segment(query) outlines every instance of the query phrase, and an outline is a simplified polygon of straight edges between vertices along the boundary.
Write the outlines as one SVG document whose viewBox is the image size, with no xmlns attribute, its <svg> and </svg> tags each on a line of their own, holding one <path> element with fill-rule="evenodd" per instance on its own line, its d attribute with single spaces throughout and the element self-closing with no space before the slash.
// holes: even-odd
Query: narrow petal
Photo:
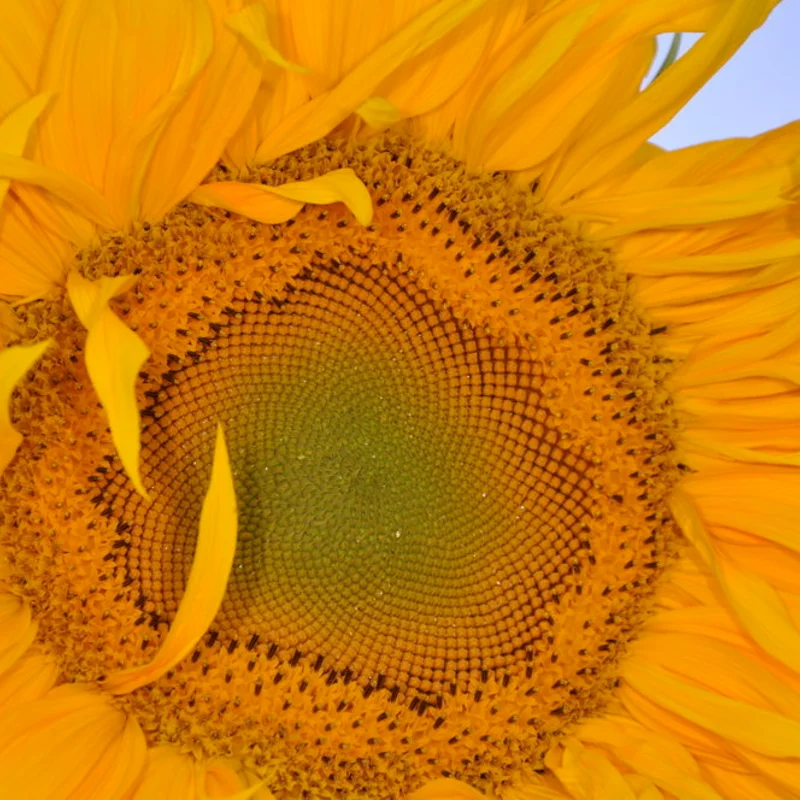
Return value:
<svg viewBox="0 0 800 800">
<path fill-rule="evenodd" d="M 381 97 L 373 97 L 369 98 L 356 109 L 356 113 L 371 127 L 376 130 L 382 130 L 398 122 L 401 118 L 401 114 L 398 108 L 392 103 L 386 99 Z"/>
<path fill-rule="evenodd" d="M 41 160 L 86 182 L 104 198 L 113 220 L 112 228 L 123 227 L 140 212 L 142 190 L 156 145 L 208 61 L 213 48 L 213 27 L 208 4 L 199 0 L 179 0 L 166 4 L 158 0 L 91 2 L 87 0 L 67 0 L 60 9 L 41 74 L 41 87 L 56 93 L 56 101 L 40 128 Z M 189 152 L 194 131 L 186 131 L 182 142 Z"/>
<path fill-rule="evenodd" d="M 645 665 L 632 661 L 626 667 L 626 680 L 634 689 L 664 708 L 707 730 L 759 753 L 780 758 L 800 758 L 800 723 L 769 710 L 756 707 L 690 684 L 672 675 L 657 665 Z"/>
<path fill-rule="evenodd" d="M 285 221 L 296 215 L 306 203 L 324 205 L 341 202 L 350 209 L 362 225 L 368 225 L 372 218 L 372 203 L 368 190 L 350 168 L 334 170 L 322 176 L 305 181 L 293 182 L 273 187 L 256 184 L 226 181 L 200 185 L 189 197 L 190 201 L 203 205 L 223 208 L 261 222 L 274 224 Z"/>
<path fill-rule="evenodd" d="M 31 618 L 30 608 L 24 600 L 7 592 L 0 592 L 0 677 L 22 656 L 32 643 L 36 633 L 37 625 Z"/>
<path fill-rule="evenodd" d="M 11 461 L 22 440 L 22 436 L 12 427 L 9 406 L 12 394 L 17 384 L 33 366 L 51 344 L 50 340 L 31 345 L 9 347 L 0 352 L 0 475 Z"/>
<path fill-rule="evenodd" d="M 73 800 L 120 800 L 131 791 L 144 765 L 146 746 L 143 734 L 136 721 L 114 708 L 103 694 L 80 685 L 62 685 L 38 700 L 0 712 L 0 796 L 12 798 L 34 797 Z"/>
<path fill-rule="evenodd" d="M 372 207 L 371 198 L 365 185 L 350 168 L 344 168 L 331 171 L 321 176 L 305 181 L 293 182 L 273 187 L 272 191 L 282 197 L 305 203 L 324 205 L 340 202 L 344 203 L 362 225 L 366 226 L 370 224 L 372 217 Z"/>
<path fill-rule="evenodd" d="M 132 276 L 104 277 L 93 283 L 73 271 L 68 275 L 67 286 L 70 299 L 77 315 L 88 332 L 85 353 L 86 365 L 91 381 L 108 416 L 113 440 L 122 464 L 138 492 L 147 495 L 141 480 L 139 464 L 140 442 L 140 420 L 135 391 L 135 384 L 139 372 L 150 351 L 140 337 L 127 327 L 108 306 L 110 300 L 127 290 L 136 278 Z"/>
<path fill-rule="evenodd" d="M 564 201 L 598 181 L 622 163 L 644 142 L 667 123 L 705 82 L 723 66 L 755 28 L 761 25 L 777 0 L 736 0 L 717 6 L 718 19 L 709 25 L 705 34 L 692 49 L 642 92 L 635 95 L 626 106 L 587 130 L 563 164 L 563 168 L 547 189 L 554 202 Z M 653 5 L 642 3 L 642 7 Z"/>
<path fill-rule="evenodd" d="M 35 701 L 44 696 L 55 684 L 58 674 L 58 668 L 52 659 L 37 653 L 28 652 L 21 657 L 4 673 L 0 677 L 0 712 L 13 707 Z"/>
<path fill-rule="evenodd" d="M 226 0 L 209 0 L 214 43 L 207 61 L 181 101 L 168 111 L 168 119 L 158 136 L 141 189 L 140 217 L 154 221 L 167 213 L 175 204 L 182 201 L 205 177 L 222 156 L 224 149 L 233 135 L 251 113 L 264 73 L 263 57 L 241 30 L 236 29 L 235 20 L 266 12 L 262 3 L 255 3 L 230 16 Z"/>
<path fill-rule="evenodd" d="M 292 71 L 302 73 L 309 72 L 307 68 L 292 63 L 282 56 L 270 39 L 267 10 L 266 6 L 260 3 L 254 2 L 226 18 L 225 22 L 228 27 L 243 37 L 259 54 L 264 61 L 272 63 L 282 68 Z"/>
<path fill-rule="evenodd" d="M 260 184 L 244 183 L 233 181 L 221 181 L 201 185 L 189 195 L 188 200 L 199 205 L 221 208 L 264 223 L 273 224 L 284 222 L 293 217 L 302 209 L 303 203 L 278 196 L 271 188 Z"/>
<path fill-rule="evenodd" d="M 202 506 L 195 556 L 183 599 L 170 629 L 154 659 L 148 664 L 126 670 L 111 676 L 104 682 L 104 688 L 117 695 L 130 692 L 157 679 L 189 653 L 214 619 L 224 596 L 237 542 L 237 506 L 232 475 L 222 427 L 218 425 L 210 483 Z"/>
<path fill-rule="evenodd" d="M 28 141 L 30 132 L 34 124 L 52 99 L 52 95 L 48 93 L 42 93 L 25 102 L 8 114 L 0 123 L 0 152 L 6 153 L 16 156 L 22 156 Z M 0 179 L 0 207 L 3 202 L 10 184 L 10 179 Z"/>
<path fill-rule="evenodd" d="M 600 752 L 583 747 L 575 738 L 569 738 L 548 752 L 545 762 L 575 800 L 595 800 L 601 797 L 613 798 L 613 800 L 638 800 L 637 796 L 616 768 Z"/>
<path fill-rule="evenodd" d="M 0 5 L 0 29 L 4 33 L 0 39 L 0 115 L 5 114 L 35 94 L 43 54 L 46 47 L 53 14 L 42 13 L 31 0 L 5 0 Z"/>
<path fill-rule="evenodd" d="M 80 179 L 52 167 L 16 156 L 0 152 L 0 178 L 15 180 L 42 188 L 72 208 L 86 219 L 111 230 L 116 227 L 114 219 L 109 213 L 104 199 L 94 188 Z"/>
<path fill-rule="evenodd" d="M 697 508 L 685 491 L 674 491 L 670 501 L 670 506 L 681 529 L 698 550 L 704 561 L 713 571 L 721 588 L 738 618 L 755 640 L 769 653 L 795 670 L 800 672 L 800 634 L 791 615 L 774 587 L 763 578 L 751 572 L 745 572 L 719 556 L 698 512 Z"/>
<path fill-rule="evenodd" d="M 648 730 L 633 720 L 613 715 L 607 715 L 602 718 L 590 720 L 581 725 L 576 735 L 581 741 L 603 746 L 619 760 L 637 773 L 648 777 L 659 786 L 682 800 L 722 800 L 717 792 L 702 779 L 698 765 L 690 754 L 678 742 Z"/>
<path fill-rule="evenodd" d="M 262 781 L 248 787 L 236 770 L 219 760 L 211 763 L 198 760 L 191 755 L 184 754 L 173 746 L 158 746 L 149 750 L 143 776 L 130 800 L 161 800 L 165 798 L 172 800 L 209 800 L 214 797 L 229 800 L 249 800 L 262 790 Z"/>
<path fill-rule="evenodd" d="M 257 150 L 256 160 L 264 162 L 323 137 L 351 114 L 375 92 L 376 87 L 404 62 L 434 44 L 483 5 L 484 0 L 439 0 L 374 50 L 335 86 L 289 114 L 269 132 Z"/>
<path fill-rule="evenodd" d="M 407 800 L 484 800 L 485 796 L 476 789 L 461 781 L 450 778 L 441 778 L 428 783 L 408 796 Z M 531 800 L 538 800 L 538 795 L 530 794 Z"/>
</svg>

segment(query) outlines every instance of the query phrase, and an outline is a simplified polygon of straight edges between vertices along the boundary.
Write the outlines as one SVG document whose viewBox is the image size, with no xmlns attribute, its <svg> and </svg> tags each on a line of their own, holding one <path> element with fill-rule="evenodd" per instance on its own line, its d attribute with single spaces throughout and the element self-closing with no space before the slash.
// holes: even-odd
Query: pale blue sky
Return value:
<svg viewBox="0 0 800 800">
<path fill-rule="evenodd" d="M 762 27 L 758 29 L 728 63 L 663 130 L 653 137 L 653 141 L 665 148 L 672 149 L 704 141 L 739 136 L 751 136 L 800 118 L 800 0 L 783 0 Z M 689 45 L 698 38 L 684 35 L 684 46 Z M 659 52 L 664 55 L 670 40 L 667 36 Z"/>
</svg>

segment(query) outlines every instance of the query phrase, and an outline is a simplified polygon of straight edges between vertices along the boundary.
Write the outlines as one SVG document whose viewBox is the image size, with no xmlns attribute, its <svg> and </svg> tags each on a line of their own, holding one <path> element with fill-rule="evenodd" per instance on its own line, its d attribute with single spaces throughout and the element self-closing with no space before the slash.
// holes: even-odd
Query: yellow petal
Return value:
<svg viewBox="0 0 800 800">
<path fill-rule="evenodd" d="M 105 681 L 104 688 L 115 694 L 130 692 L 157 679 L 193 649 L 216 615 L 224 596 L 235 551 L 237 536 L 237 506 L 232 475 L 222 427 L 218 425 L 212 470 L 208 489 L 203 504 L 194 559 L 183 599 L 168 633 L 151 663 L 114 674 Z"/>
<path fill-rule="evenodd" d="M 795 670 L 800 672 L 800 633 L 776 590 L 765 580 L 758 575 L 738 569 L 734 564 L 719 557 L 694 503 L 684 490 L 675 490 L 670 498 L 669 505 L 682 531 L 697 549 L 705 562 L 713 571 L 721 588 L 738 618 L 757 642 L 769 653 Z"/>
<path fill-rule="evenodd" d="M 146 495 L 139 470 L 140 436 L 140 420 L 135 391 L 135 385 L 138 374 L 150 351 L 140 337 L 124 324 L 108 306 L 110 300 L 127 290 L 135 280 L 135 276 L 104 277 L 92 283 L 74 271 L 68 275 L 67 286 L 70 300 L 81 322 L 88 331 L 85 352 L 86 365 L 89 376 L 108 417 L 114 444 L 124 468 L 136 488 L 142 495 Z"/>
<path fill-rule="evenodd" d="M 0 712 L 0 798 L 63 798 L 67 800 L 121 800 L 131 791 L 144 765 L 146 746 L 143 733 L 135 720 L 114 708 L 102 694 L 80 685 L 62 685 L 38 700 Z"/>
<path fill-rule="evenodd" d="M 323 137 L 372 96 L 380 83 L 406 61 L 434 44 L 483 5 L 486 0 L 439 0 L 370 53 L 333 88 L 312 99 L 284 117 L 266 136 L 256 152 L 256 161 L 265 162 Z"/>
<path fill-rule="evenodd" d="M 213 31 L 213 48 L 204 66 L 178 103 L 168 109 L 165 123 L 154 146 L 152 157 L 142 184 L 139 214 L 144 219 L 157 220 L 188 195 L 205 177 L 222 156 L 222 152 L 233 135 L 251 113 L 264 73 L 262 58 L 252 51 L 252 43 L 225 23 L 229 20 L 227 0 L 210 0 L 208 5 L 211 12 Z M 258 3 L 248 8 L 262 9 L 262 4 Z M 202 7 L 196 13 L 203 15 Z M 164 4 L 157 1 L 159 8 Z"/>
<path fill-rule="evenodd" d="M 146 765 L 142 778 L 130 800 L 207 800 L 211 798 L 224 798 L 228 800 L 248 800 L 261 790 L 261 781 L 249 788 L 233 768 L 220 761 L 209 764 L 181 752 L 176 748 L 168 745 L 154 747 L 148 751 Z"/>
<path fill-rule="evenodd" d="M 84 181 L 103 197 L 113 219 L 113 228 L 122 228 L 141 211 L 141 193 L 144 182 L 162 182 L 163 176 L 149 171 L 154 150 L 212 54 L 214 34 L 208 3 L 197 0 L 175 0 L 169 3 L 153 0 L 90 2 L 86 0 L 71 0 L 61 9 L 50 40 L 39 80 L 42 87 L 57 94 L 53 107 L 40 127 L 39 143 L 43 161 Z M 195 131 L 183 129 L 182 144 L 191 160 Z"/>
<path fill-rule="evenodd" d="M 271 188 L 272 192 L 282 197 L 305 203 L 324 205 L 340 202 L 346 205 L 360 223 L 366 227 L 372 220 L 372 204 L 369 192 L 364 184 L 350 168 L 336 169 L 314 179 L 288 183 Z"/>
<path fill-rule="evenodd" d="M 568 205 L 569 213 L 588 219 L 613 223 L 594 232 L 598 238 L 609 239 L 626 235 L 639 230 L 707 224 L 750 216 L 790 205 L 784 194 L 794 181 L 792 165 L 786 164 L 767 168 L 713 183 L 685 188 L 661 188 L 648 192 L 636 193 L 619 197 L 609 196 L 588 200 L 576 200 Z"/>
<path fill-rule="evenodd" d="M 449 778 L 439 778 L 428 783 L 408 796 L 407 800 L 485 800 L 485 795 L 462 781 Z M 537 800 L 537 795 L 531 794 L 531 800 Z"/>
<path fill-rule="evenodd" d="M 54 686 L 58 673 L 57 667 L 51 658 L 43 656 L 37 653 L 26 653 L 14 663 L 12 667 L 0 676 L 0 711 L 37 700 L 42 697 Z"/>
<path fill-rule="evenodd" d="M 53 95 L 47 93 L 42 93 L 25 102 L 7 115 L 0 123 L 0 152 L 6 153 L 17 156 L 22 156 L 28 141 L 30 131 L 34 124 L 50 101 Z M 3 202 L 10 184 L 10 179 L 0 179 L 0 207 Z"/>
<path fill-rule="evenodd" d="M 639 146 L 664 125 L 692 96 L 734 53 L 754 29 L 761 25 L 777 0 L 734 0 L 718 6 L 719 19 L 712 24 L 695 46 L 641 93 L 637 93 L 626 106 L 587 129 L 564 163 L 564 168 L 548 188 L 550 198 L 557 203 L 565 201 L 598 181 L 626 160 Z M 638 2 L 635 7 L 651 5 Z"/>
<path fill-rule="evenodd" d="M 4 33 L 0 39 L 0 116 L 35 94 L 43 53 L 47 44 L 48 35 L 53 15 L 47 12 L 43 13 L 32 0 L 4 0 L 0 5 L 0 30 Z"/>
<path fill-rule="evenodd" d="M 14 180 L 40 187 L 68 205 L 88 220 L 109 229 L 116 228 L 114 219 L 109 213 L 104 199 L 94 188 L 80 179 L 52 167 L 16 156 L 0 152 L 0 178 Z"/>
<path fill-rule="evenodd" d="M 188 197 L 189 201 L 200 205 L 221 208 L 267 224 L 275 224 L 283 222 L 295 216 L 302 209 L 303 203 L 278 196 L 270 188 L 259 184 L 224 181 L 204 184 L 195 189 Z"/>
<path fill-rule="evenodd" d="M 577 739 L 568 738 L 548 752 L 545 762 L 575 800 L 596 800 L 601 797 L 610 800 L 637 800 L 636 795 L 620 773 L 601 752 L 583 747 Z"/>
<path fill-rule="evenodd" d="M 32 621 L 29 606 L 23 599 L 6 592 L 0 592 L 0 677 L 24 654 L 35 638 L 37 624 Z"/>
<path fill-rule="evenodd" d="M 357 108 L 356 112 L 368 125 L 376 130 L 383 130 L 399 121 L 401 118 L 400 110 L 392 103 L 386 99 L 381 97 L 373 97 L 368 99 Z"/>
<path fill-rule="evenodd" d="M 758 753 L 781 758 L 800 758 L 800 723 L 769 710 L 756 707 L 690 684 L 670 674 L 659 666 L 632 661 L 626 665 L 625 679 L 633 688 L 655 703 L 695 724 Z"/>
<path fill-rule="evenodd" d="M 504 169 L 503 161 L 496 159 L 495 150 L 502 150 L 508 137 L 516 131 L 524 130 L 524 126 L 510 125 L 505 117 L 520 101 L 529 89 L 542 79 L 545 75 L 564 55 L 598 9 L 598 5 L 594 4 L 577 10 L 561 19 L 545 22 L 534 19 L 529 25 L 528 33 L 533 35 L 535 43 L 531 46 L 524 32 L 517 45 L 524 48 L 523 56 L 506 70 L 484 100 L 475 110 L 466 135 L 467 154 L 469 159 L 490 169 Z M 498 128 L 497 135 L 490 136 Z"/>
<path fill-rule="evenodd" d="M 304 181 L 293 182 L 274 187 L 257 184 L 226 181 L 200 185 L 187 199 L 201 205 L 223 208 L 261 222 L 273 224 L 286 221 L 297 214 L 305 203 L 325 205 L 338 202 L 344 203 L 353 213 L 361 224 L 368 225 L 372 218 L 372 203 L 368 190 L 351 169 L 346 168 L 332 171 L 322 176 Z"/>
<path fill-rule="evenodd" d="M 589 720 L 581 725 L 576 734 L 581 741 L 604 746 L 617 759 L 637 773 L 648 777 L 659 786 L 682 800 L 722 800 L 717 792 L 702 779 L 699 767 L 690 754 L 677 742 L 647 729 L 633 720 L 613 715 L 607 715 L 602 718 Z"/>
<path fill-rule="evenodd" d="M 255 2 L 228 16 L 225 21 L 226 25 L 245 39 L 259 54 L 264 61 L 269 62 L 288 70 L 301 73 L 309 72 L 307 68 L 292 63 L 283 57 L 270 39 L 267 10 L 263 4 Z"/>
<path fill-rule="evenodd" d="M 12 427 L 9 408 L 10 400 L 16 385 L 25 375 L 51 344 L 50 340 L 31 345 L 9 347 L 0 352 L 0 474 L 4 471 L 12 459 L 23 437 Z"/>
</svg>

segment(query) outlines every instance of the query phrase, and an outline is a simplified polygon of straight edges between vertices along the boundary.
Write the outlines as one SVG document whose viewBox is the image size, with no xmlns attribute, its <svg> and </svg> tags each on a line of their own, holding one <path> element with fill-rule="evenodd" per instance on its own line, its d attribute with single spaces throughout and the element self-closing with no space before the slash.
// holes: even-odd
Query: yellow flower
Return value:
<svg viewBox="0 0 800 800">
<path fill-rule="evenodd" d="M 779 800 L 800 796 L 800 413 L 800 126 L 665 153 L 647 142 L 765 19 L 773 0 L 410 0 L 403 3 L 205 0 L 7 0 L 0 10 L 0 701 L 0 796 L 19 798 L 365 798 L 541 800 Z M 701 30 L 700 42 L 642 91 L 657 33 Z"/>
</svg>

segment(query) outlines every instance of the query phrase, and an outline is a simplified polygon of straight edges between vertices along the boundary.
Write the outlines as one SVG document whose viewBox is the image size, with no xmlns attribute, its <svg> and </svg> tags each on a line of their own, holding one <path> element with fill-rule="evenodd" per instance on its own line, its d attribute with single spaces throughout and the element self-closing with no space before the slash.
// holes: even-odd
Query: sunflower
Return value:
<svg viewBox="0 0 800 800">
<path fill-rule="evenodd" d="M 783 800 L 800 797 L 800 470 L 800 128 L 797 123 L 760 135 L 665 152 L 647 142 L 765 19 L 775 0 L 411 0 L 395 3 L 300 0 L 5 0 L 0 15 L 0 796 L 18 798 L 202 798 L 496 800 Z M 701 31 L 700 42 L 643 89 L 659 33 Z"/>
</svg>

